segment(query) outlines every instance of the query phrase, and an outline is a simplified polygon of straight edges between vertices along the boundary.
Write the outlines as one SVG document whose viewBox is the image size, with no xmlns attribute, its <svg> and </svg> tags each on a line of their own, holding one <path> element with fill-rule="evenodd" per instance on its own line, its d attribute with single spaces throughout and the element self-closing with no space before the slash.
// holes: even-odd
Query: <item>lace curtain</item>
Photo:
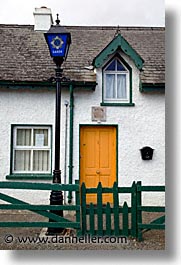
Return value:
<svg viewBox="0 0 181 265">
<path fill-rule="evenodd" d="M 43 148 L 48 146 L 48 129 L 17 129 L 16 145 L 14 153 L 14 170 L 17 171 L 49 171 L 50 163 L 50 156 L 50 150 L 42 150 L 46 148 Z M 41 150 L 36 150 L 39 149 Z"/>
<path fill-rule="evenodd" d="M 126 74 L 106 74 L 106 96 L 105 94 L 106 99 L 126 99 L 127 97 L 126 80 Z M 115 83 L 116 81 L 116 85 Z"/>
</svg>

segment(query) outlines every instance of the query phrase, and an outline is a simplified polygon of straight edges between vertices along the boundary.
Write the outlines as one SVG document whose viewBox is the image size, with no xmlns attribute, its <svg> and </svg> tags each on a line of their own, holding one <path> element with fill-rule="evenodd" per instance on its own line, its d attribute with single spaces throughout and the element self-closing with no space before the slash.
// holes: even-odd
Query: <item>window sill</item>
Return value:
<svg viewBox="0 0 181 265">
<path fill-rule="evenodd" d="M 53 179 L 53 176 L 49 174 L 9 174 L 11 175 L 6 175 L 6 179 L 11 180 L 35 180 L 35 179 L 39 180 L 43 179 L 41 180 L 49 180 Z"/>
<path fill-rule="evenodd" d="M 104 102 L 100 104 L 102 105 L 100 106 L 124 106 L 122 107 L 126 106 L 124 107 L 130 107 L 135 106 L 135 103 L 111 103 L 105 102 L 107 103 Z"/>
</svg>

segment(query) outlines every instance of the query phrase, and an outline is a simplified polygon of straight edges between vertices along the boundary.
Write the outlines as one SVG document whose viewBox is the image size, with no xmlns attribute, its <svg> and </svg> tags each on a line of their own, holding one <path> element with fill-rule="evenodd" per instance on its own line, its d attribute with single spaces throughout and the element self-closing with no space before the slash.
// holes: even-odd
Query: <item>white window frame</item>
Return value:
<svg viewBox="0 0 181 265">
<path fill-rule="evenodd" d="M 125 65 L 118 57 L 114 57 L 105 68 L 103 71 L 104 84 L 103 93 L 104 91 L 103 98 L 103 102 L 108 103 L 130 103 L 130 74 L 128 69 Z M 111 74 L 115 75 L 115 91 L 116 97 L 114 98 L 106 98 L 106 87 L 107 83 L 106 80 L 106 76 L 107 74 Z M 116 98 L 117 96 L 117 90 L 118 92 L 117 85 L 117 76 L 119 75 L 126 75 L 126 92 L 127 98 Z M 117 67 L 117 60 L 123 65 L 126 70 L 127 71 L 116 71 L 118 70 L 106 71 L 106 70 L 109 66 L 115 59 L 116 61 L 116 69 Z"/>
<path fill-rule="evenodd" d="M 51 126 L 39 126 L 33 125 L 27 126 L 29 125 L 21 126 L 23 125 L 19 126 L 18 125 L 13 127 L 13 148 L 12 153 L 13 151 L 12 158 L 12 173 L 15 174 L 51 174 L 51 153 L 52 149 L 51 136 Z M 49 151 L 49 167 L 48 165 L 49 170 L 45 171 L 33 171 L 33 151 Z M 14 169 L 15 167 L 15 151 L 18 151 L 16 150 L 25 151 L 27 150 L 31 152 L 31 156 L 30 169 L 29 171 L 18 171 Z M 48 145 L 46 146 L 41 147 L 39 146 L 33 146 L 33 138 L 34 134 L 33 131 L 38 129 L 43 130 L 43 129 L 47 129 L 48 131 Z M 19 129 L 31 129 L 31 145 L 29 146 L 19 146 L 15 143 L 17 143 L 17 130 Z"/>
</svg>

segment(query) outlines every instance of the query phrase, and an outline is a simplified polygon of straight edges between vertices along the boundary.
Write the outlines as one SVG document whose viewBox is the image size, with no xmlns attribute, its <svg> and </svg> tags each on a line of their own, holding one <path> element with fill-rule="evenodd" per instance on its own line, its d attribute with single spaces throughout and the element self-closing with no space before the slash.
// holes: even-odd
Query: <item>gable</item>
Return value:
<svg viewBox="0 0 181 265">
<path fill-rule="evenodd" d="M 132 47 L 119 33 L 93 60 L 93 64 L 96 68 L 101 67 L 103 66 L 106 61 L 109 57 L 109 56 L 113 54 L 120 49 L 133 60 L 138 69 L 141 70 L 143 66 L 144 61 L 141 57 Z"/>
</svg>

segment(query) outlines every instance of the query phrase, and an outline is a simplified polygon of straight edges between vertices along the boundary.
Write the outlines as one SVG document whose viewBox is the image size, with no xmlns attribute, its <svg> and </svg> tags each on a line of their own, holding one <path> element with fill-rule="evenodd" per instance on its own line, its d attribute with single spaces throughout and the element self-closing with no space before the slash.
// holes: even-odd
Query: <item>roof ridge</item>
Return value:
<svg viewBox="0 0 181 265">
<path fill-rule="evenodd" d="M 99 29 L 106 30 L 114 30 L 118 28 L 118 26 L 93 26 L 89 25 L 85 26 L 87 25 L 78 26 L 64 25 L 67 29 L 68 28 L 74 29 L 72 28 L 79 29 L 85 29 L 89 28 L 91 31 L 91 29 L 93 30 L 97 29 L 101 30 Z M 150 27 L 144 26 L 119 26 L 119 29 L 122 30 L 163 30 L 166 28 L 164 27 L 154 27 L 148 26 Z"/>
<path fill-rule="evenodd" d="M 35 26 L 34 25 L 26 24 L 0 24 L 0 27 L 6 27 L 8 28 L 12 27 L 16 28 L 29 27 L 31 28 Z"/>
<path fill-rule="evenodd" d="M 66 28 L 75 29 L 82 29 L 97 30 L 95 29 L 101 30 L 99 29 L 106 30 L 114 30 L 118 28 L 118 26 L 104 26 L 92 25 L 73 25 L 75 26 L 69 25 L 62 25 L 66 27 Z M 119 29 L 122 30 L 165 30 L 165 27 L 157 26 L 159 27 L 153 26 L 154 27 L 150 26 L 119 26 Z M 11 27 L 18 28 L 27 27 L 31 28 L 35 26 L 34 25 L 26 24 L 0 24 L 0 27 L 7 27 L 7 28 Z"/>
</svg>

